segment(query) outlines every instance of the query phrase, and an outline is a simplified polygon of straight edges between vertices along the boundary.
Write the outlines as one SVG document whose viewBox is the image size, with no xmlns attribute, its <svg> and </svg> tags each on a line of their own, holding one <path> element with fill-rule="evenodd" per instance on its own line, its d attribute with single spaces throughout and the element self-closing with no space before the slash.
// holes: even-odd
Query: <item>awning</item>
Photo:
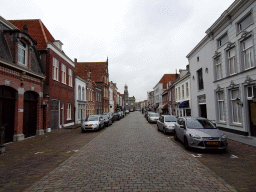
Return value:
<svg viewBox="0 0 256 192">
<path fill-rule="evenodd" d="M 159 105 L 158 109 L 164 109 L 162 108 L 166 105 Z"/>
<path fill-rule="evenodd" d="M 183 101 L 179 106 L 179 108 L 189 108 L 189 100 L 185 101 Z"/>
</svg>

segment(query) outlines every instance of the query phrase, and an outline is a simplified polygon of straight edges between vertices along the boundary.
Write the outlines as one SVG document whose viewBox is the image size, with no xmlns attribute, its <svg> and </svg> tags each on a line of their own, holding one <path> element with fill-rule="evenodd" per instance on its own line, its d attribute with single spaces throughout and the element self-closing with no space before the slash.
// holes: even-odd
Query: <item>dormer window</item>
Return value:
<svg viewBox="0 0 256 192">
<path fill-rule="evenodd" d="M 19 64 L 26 65 L 27 61 L 27 46 L 24 42 L 20 41 L 19 40 L 18 47 L 18 62 Z"/>
</svg>

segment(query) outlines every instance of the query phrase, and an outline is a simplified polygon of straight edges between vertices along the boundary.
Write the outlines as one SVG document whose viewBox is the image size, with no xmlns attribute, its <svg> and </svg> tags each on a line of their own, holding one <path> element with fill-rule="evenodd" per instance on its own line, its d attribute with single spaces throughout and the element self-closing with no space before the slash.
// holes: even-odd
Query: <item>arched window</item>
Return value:
<svg viewBox="0 0 256 192">
<path fill-rule="evenodd" d="M 23 41 L 19 41 L 18 44 L 18 63 L 21 64 L 26 65 L 27 61 L 27 46 Z"/>
<path fill-rule="evenodd" d="M 85 100 L 84 95 L 85 97 L 84 93 L 85 95 L 84 90 L 84 86 L 82 89 L 82 100 Z"/>
<path fill-rule="evenodd" d="M 81 100 L 81 86 L 79 84 L 78 89 L 78 100 Z"/>
</svg>

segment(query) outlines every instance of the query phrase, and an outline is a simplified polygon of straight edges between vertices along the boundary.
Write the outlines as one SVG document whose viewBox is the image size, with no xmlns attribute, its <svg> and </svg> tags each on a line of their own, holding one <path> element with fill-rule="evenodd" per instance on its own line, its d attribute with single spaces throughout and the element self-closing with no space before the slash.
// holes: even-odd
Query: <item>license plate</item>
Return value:
<svg viewBox="0 0 256 192">
<path fill-rule="evenodd" d="M 92 127 L 93 126 L 88 126 L 85 128 L 91 129 Z"/>
<path fill-rule="evenodd" d="M 155 121 L 157 121 L 156 119 Z"/>
<path fill-rule="evenodd" d="M 219 142 L 206 142 L 207 145 L 213 145 L 214 146 L 219 145 Z"/>
</svg>

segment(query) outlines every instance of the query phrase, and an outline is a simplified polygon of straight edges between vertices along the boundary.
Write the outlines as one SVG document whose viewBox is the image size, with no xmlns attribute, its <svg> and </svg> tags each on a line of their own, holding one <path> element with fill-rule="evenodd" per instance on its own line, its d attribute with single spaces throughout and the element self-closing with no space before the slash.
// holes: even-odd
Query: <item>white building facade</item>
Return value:
<svg viewBox="0 0 256 192">
<path fill-rule="evenodd" d="M 83 121 L 86 117 L 86 81 L 80 77 L 76 75 L 75 78 L 75 124 L 79 124 L 82 123 L 82 119 Z"/>
</svg>

